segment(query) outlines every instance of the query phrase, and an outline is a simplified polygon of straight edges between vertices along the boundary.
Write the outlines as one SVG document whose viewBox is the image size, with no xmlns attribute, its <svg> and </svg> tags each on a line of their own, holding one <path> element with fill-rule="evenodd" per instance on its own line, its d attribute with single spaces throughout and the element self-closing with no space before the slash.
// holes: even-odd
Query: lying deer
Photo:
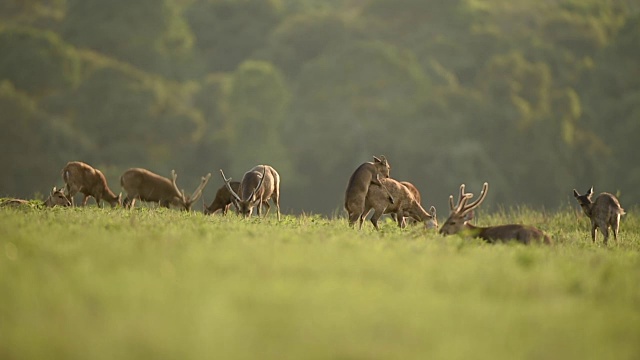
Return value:
<svg viewBox="0 0 640 360">
<path fill-rule="evenodd" d="M 231 205 L 235 199 L 225 184 L 223 185 L 217 190 L 215 198 L 209 206 L 204 209 L 204 214 L 207 215 L 212 214 L 219 210 L 222 210 L 222 214 L 226 215 Z M 239 193 L 240 182 L 236 181 L 231 181 L 229 184 L 231 188 L 235 193 Z"/>
<path fill-rule="evenodd" d="M 73 205 L 75 195 L 79 192 L 83 194 L 82 206 L 86 206 L 89 196 L 94 197 L 99 207 L 101 202 L 103 200 L 109 203 L 112 207 L 121 204 L 121 195 L 117 196 L 111 191 L 107 184 L 106 178 L 100 170 L 96 169 L 85 163 L 77 161 L 66 163 L 66 165 L 62 170 L 62 177 L 66 185 L 66 192 Z"/>
<path fill-rule="evenodd" d="M 370 220 L 376 229 L 379 230 L 378 223 L 379 218 L 384 214 L 394 214 L 398 226 L 402 228 L 406 227 L 405 217 L 409 217 L 418 221 L 423 222 L 426 228 L 437 228 L 437 220 L 433 215 L 424 210 L 409 187 L 391 178 L 379 179 L 383 186 L 372 184 L 369 188 L 365 200 L 365 206 L 364 211 L 359 220 L 361 229 L 364 219 L 371 209 L 375 210 Z M 391 203 L 389 199 L 389 193 L 395 202 Z M 434 207 L 431 208 L 435 211 Z"/>
<path fill-rule="evenodd" d="M 370 185 L 375 184 L 381 186 L 384 191 L 388 193 L 378 178 L 388 178 L 390 173 L 390 166 L 387 160 L 383 155 L 379 158 L 374 156 L 374 161 L 361 164 L 350 177 L 346 190 L 345 197 L 345 208 L 348 214 L 349 226 L 353 227 L 355 223 L 361 219 L 365 214 L 365 201 Z M 393 203 L 394 200 L 390 194 L 388 194 L 389 201 Z"/>
<path fill-rule="evenodd" d="M 596 242 L 596 228 L 599 228 L 604 237 L 604 244 L 607 244 L 609 235 L 608 228 L 611 227 L 614 238 L 617 243 L 617 237 L 619 230 L 620 217 L 625 214 L 624 210 L 621 206 L 617 198 L 613 195 L 605 192 L 598 195 L 594 201 L 591 200 L 593 193 L 593 186 L 584 195 L 580 195 L 574 188 L 573 192 L 574 196 L 591 222 L 591 233 L 592 241 Z"/>
<path fill-rule="evenodd" d="M 183 189 L 181 192 L 176 183 L 177 175 L 173 169 L 171 173 L 172 177 L 171 180 L 156 174 L 148 170 L 140 168 L 131 168 L 124 172 L 120 179 L 121 185 L 127 193 L 127 197 L 124 200 L 123 205 L 128 208 L 134 207 L 136 199 L 148 202 L 157 202 L 162 206 L 168 208 L 172 205 L 181 208 L 186 211 L 190 211 L 192 204 L 199 198 L 211 175 L 210 173 L 205 177 L 201 177 L 201 182 L 191 196 L 186 196 Z"/>
<path fill-rule="evenodd" d="M 273 167 L 266 165 L 258 165 L 245 173 L 240 183 L 239 189 L 239 193 L 233 190 L 230 184 L 231 179 L 226 178 L 222 169 L 219 169 L 225 184 L 225 185 L 233 197 L 234 204 L 241 214 L 245 217 L 249 217 L 253 212 L 253 208 L 257 206 L 257 212 L 258 216 L 262 216 L 262 205 L 265 205 L 267 209 L 265 215 L 269 214 L 270 204 L 267 202 L 271 199 L 276 207 L 278 221 L 281 217 L 279 200 L 280 188 L 280 177 L 277 171 Z"/>
<path fill-rule="evenodd" d="M 54 187 L 46 200 L 43 203 L 45 207 L 52 207 L 59 206 L 66 207 L 71 206 L 71 203 L 65 194 L 64 195 L 63 189 L 58 189 Z M 3 199 L 0 203 L 0 207 L 10 206 L 14 207 L 27 205 L 30 203 L 28 200 L 20 199 Z"/>
<path fill-rule="evenodd" d="M 552 243 L 550 237 L 535 227 L 526 225 L 514 224 L 502 225 L 486 227 L 477 227 L 469 223 L 473 216 L 473 210 L 479 206 L 483 202 L 486 197 L 488 189 L 488 183 L 484 182 L 482 191 L 478 199 L 470 204 L 466 203 L 474 196 L 470 193 L 464 194 L 465 186 L 463 183 L 460 187 L 460 193 L 457 205 L 454 206 L 453 194 L 449 198 L 451 213 L 439 232 L 445 235 L 460 233 L 468 234 L 474 237 L 483 239 L 488 242 L 493 243 L 499 241 L 503 242 L 511 240 L 515 240 L 524 244 L 529 244 L 533 242 L 548 244 Z"/>
</svg>

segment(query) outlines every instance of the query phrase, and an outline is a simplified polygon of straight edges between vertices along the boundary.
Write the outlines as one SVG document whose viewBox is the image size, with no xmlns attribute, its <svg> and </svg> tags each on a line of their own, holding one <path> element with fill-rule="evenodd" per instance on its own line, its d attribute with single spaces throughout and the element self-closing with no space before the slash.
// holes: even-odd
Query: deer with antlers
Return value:
<svg viewBox="0 0 640 360">
<path fill-rule="evenodd" d="M 66 185 L 66 191 L 69 199 L 74 205 L 74 196 L 78 193 L 83 193 L 83 197 L 82 206 L 86 206 L 89 196 L 94 197 L 99 207 L 102 200 L 106 201 L 113 207 L 121 203 L 121 195 L 116 196 L 111 190 L 107 184 L 106 178 L 101 171 L 83 162 L 74 161 L 68 162 L 62 170 L 62 177 Z"/>
<path fill-rule="evenodd" d="M 379 218 L 384 214 L 393 214 L 399 227 L 404 228 L 406 225 L 405 216 L 420 222 L 423 222 L 426 228 L 437 228 L 437 221 L 435 217 L 435 207 L 432 207 L 432 214 L 428 213 L 420 204 L 411 189 L 402 183 L 392 178 L 380 178 L 381 186 L 373 184 L 369 187 L 365 200 L 365 204 L 364 211 L 360 218 L 360 229 L 365 216 L 374 208 L 374 213 L 370 220 L 376 229 L 379 230 L 378 223 Z M 389 199 L 389 195 L 394 199 L 393 204 Z"/>
<path fill-rule="evenodd" d="M 602 193 L 598 195 L 594 201 L 591 200 L 594 192 L 592 186 L 584 195 L 580 195 L 574 188 L 573 192 L 574 196 L 583 210 L 585 214 L 591 220 L 591 233 L 592 241 L 596 242 L 596 229 L 599 228 L 604 237 L 604 244 L 606 245 L 608 241 L 609 233 L 608 229 L 610 226 L 616 243 L 619 230 L 620 217 L 626 213 L 615 196 L 609 193 Z"/>
<path fill-rule="evenodd" d="M 467 203 L 474 195 L 470 193 L 465 193 L 465 184 L 460 185 L 460 193 L 457 205 L 454 205 L 453 195 L 450 195 L 449 200 L 451 211 L 449 216 L 442 227 L 439 232 L 444 235 L 463 233 L 479 238 L 491 243 L 508 241 L 513 240 L 525 244 L 529 244 L 533 242 L 548 244 L 552 243 L 551 238 L 536 227 L 518 224 L 512 224 L 484 227 L 478 227 L 468 223 L 473 217 L 473 210 L 479 206 L 483 202 L 486 197 L 488 189 L 488 183 L 484 182 L 482 191 L 478 199 L 468 205 Z"/>
<path fill-rule="evenodd" d="M 220 169 L 220 173 L 227 188 L 233 197 L 234 205 L 245 218 L 251 216 L 254 207 L 257 207 L 257 212 L 258 216 L 262 216 L 262 205 L 266 206 L 265 218 L 269 212 L 270 208 L 269 200 L 271 199 L 276 207 L 278 222 L 281 218 L 279 197 L 280 191 L 280 177 L 277 171 L 272 167 L 268 165 L 258 165 L 245 173 L 240 183 L 239 190 L 239 194 L 233 190 L 230 184 L 231 179 L 226 178 L 222 169 Z"/>
<path fill-rule="evenodd" d="M 201 195 L 204 188 L 211 177 L 210 173 L 206 176 L 201 178 L 201 182 L 191 196 L 186 196 L 184 190 L 179 189 L 176 183 L 177 175 L 174 170 L 171 171 L 172 179 L 169 179 L 142 168 L 131 168 L 124 172 L 120 179 L 121 186 L 126 190 L 128 196 L 123 200 L 123 205 L 128 208 L 132 208 L 135 204 L 136 199 L 148 202 L 157 202 L 162 206 L 168 208 L 172 205 L 181 208 L 186 211 L 190 211 L 192 205 Z"/>
</svg>

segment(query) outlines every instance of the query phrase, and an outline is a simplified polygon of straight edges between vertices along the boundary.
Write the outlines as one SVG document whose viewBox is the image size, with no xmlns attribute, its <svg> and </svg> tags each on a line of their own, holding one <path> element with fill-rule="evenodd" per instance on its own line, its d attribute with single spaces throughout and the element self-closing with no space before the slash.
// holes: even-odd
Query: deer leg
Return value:
<svg viewBox="0 0 640 360">
<path fill-rule="evenodd" d="M 83 194 L 83 197 L 82 206 L 85 207 L 88 201 L 89 195 Z"/>
<path fill-rule="evenodd" d="M 381 217 L 383 212 L 381 211 L 375 210 L 370 220 L 371 222 L 375 228 L 375 229 L 379 231 L 378 221 L 380 217 Z"/>
<path fill-rule="evenodd" d="M 270 205 L 268 201 L 269 200 L 267 200 L 263 202 L 263 204 L 266 208 L 266 211 L 264 215 L 266 218 L 270 210 Z"/>
<path fill-rule="evenodd" d="M 591 232 L 592 242 L 595 243 L 596 239 L 596 230 L 597 226 L 595 222 L 592 223 Z"/>
<path fill-rule="evenodd" d="M 608 242 L 609 233 L 608 230 L 608 226 L 603 226 L 605 227 L 600 227 L 600 229 L 604 237 L 604 244 L 606 245 Z"/>
<path fill-rule="evenodd" d="M 349 225 L 350 227 L 354 227 L 355 223 L 357 222 L 362 215 L 362 213 L 350 212 L 349 215 Z M 361 224 L 360 227 L 361 229 Z"/>
<path fill-rule="evenodd" d="M 276 207 L 278 221 L 282 220 L 281 219 L 281 214 L 279 200 L 279 193 L 277 192 L 275 192 L 272 199 Z"/>
<path fill-rule="evenodd" d="M 613 219 L 611 225 L 612 230 L 615 241 L 618 242 L 617 237 L 619 230 L 619 225 L 620 215 L 616 215 Z"/>
</svg>

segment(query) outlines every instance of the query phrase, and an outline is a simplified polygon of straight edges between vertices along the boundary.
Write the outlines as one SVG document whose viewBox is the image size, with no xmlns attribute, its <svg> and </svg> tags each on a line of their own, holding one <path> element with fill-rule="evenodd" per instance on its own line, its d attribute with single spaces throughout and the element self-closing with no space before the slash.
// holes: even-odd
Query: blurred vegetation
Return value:
<svg viewBox="0 0 640 360">
<path fill-rule="evenodd" d="M 635 159 L 640 128 L 640 4 L 630 0 L 518 0 L 392 0 L 187 0 L 99 1 L 93 0 L 9 1 L 0 4 L 0 126 L 0 163 L 6 171 L 0 181 L 0 196 L 30 197 L 62 182 L 59 171 L 67 161 L 80 160 L 102 169 L 116 192 L 120 174 L 130 166 L 143 167 L 167 176 L 175 168 L 187 188 L 200 176 L 223 167 L 236 179 L 256 164 L 269 163 L 281 172 L 283 210 L 330 213 L 339 208 L 350 172 L 373 155 L 385 154 L 392 164 L 392 177 L 414 182 L 423 193 L 424 204 L 446 209 L 446 199 L 463 181 L 473 190 L 488 180 L 493 188 L 487 207 L 525 203 L 535 207 L 556 207 L 569 201 L 573 187 L 618 193 L 624 207 L 640 203 L 640 167 Z M 205 192 L 205 199 L 211 199 L 221 180 L 216 178 Z"/>
</svg>

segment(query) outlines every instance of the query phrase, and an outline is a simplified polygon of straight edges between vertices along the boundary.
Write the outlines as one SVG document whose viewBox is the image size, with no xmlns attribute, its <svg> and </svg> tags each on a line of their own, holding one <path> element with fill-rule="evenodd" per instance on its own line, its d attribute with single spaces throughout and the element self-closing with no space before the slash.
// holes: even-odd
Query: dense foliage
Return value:
<svg viewBox="0 0 640 360">
<path fill-rule="evenodd" d="M 348 177 L 359 164 L 383 153 L 391 161 L 393 177 L 414 182 L 423 192 L 424 204 L 445 208 L 447 196 L 463 182 L 476 189 L 487 180 L 493 189 L 486 206 L 524 204 L 554 208 L 569 201 L 573 187 L 618 193 L 623 206 L 640 202 L 640 168 L 635 160 L 640 129 L 640 6 L 632 0 L 454 0 L 427 1 L 417 0 L 163 0 L 159 1 L 33 0 L 0 4 L 0 127 L 0 165 L 5 170 L 0 182 L 0 196 L 32 196 L 62 182 L 59 171 L 68 160 L 82 160 L 102 169 L 117 193 L 119 176 L 127 167 L 144 167 L 165 175 L 175 168 L 185 182 L 223 167 L 236 179 L 255 164 L 269 163 L 282 173 L 283 210 L 331 213 L 339 208 Z M 209 200 L 221 182 L 217 177 L 204 194 Z"/>
</svg>

